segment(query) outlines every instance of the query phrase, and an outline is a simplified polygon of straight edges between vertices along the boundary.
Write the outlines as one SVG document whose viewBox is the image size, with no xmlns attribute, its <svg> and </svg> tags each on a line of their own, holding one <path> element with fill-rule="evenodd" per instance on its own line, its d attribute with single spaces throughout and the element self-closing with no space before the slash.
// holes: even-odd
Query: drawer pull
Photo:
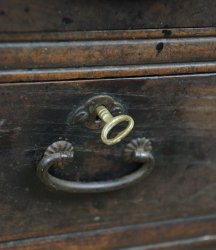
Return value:
<svg viewBox="0 0 216 250">
<path fill-rule="evenodd" d="M 154 158 L 150 151 L 152 150 L 150 141 L 144 138 L 134 140 L 125 147 L 124 156 L 126 161 L 136 162 L 142 165 L 135 171 L 129 174 L 124 176 L 117 179 L 106 181 L 84 182 L 64 180 L 56 177 L 49 173 L 50 166 L 56 167 L 60 167 L 66 162 L 73 162 L 74 153 L 73 146 L 68 142 L 62 141 L 56 142 L 50 146 L 49 146 L 40 162 L 37 167 L 37 175 L 44 184 L 48 186 L 48 187 L 57 191 L 62 191 L 74 193 L 90 193 L 105 192 L 120 189 L 133 183 L 150 174 L 153 169 L 154 165 Z"/>
<path fill-rule="evenodd" d="M 101 136 L 102 141 L 107 145 L 113 145 L 119 142 L 124 138 L 130 133 L 134 126 L 134 122 L 133 120 L 130 116 L 126 115 L 121 115 L 114 117 L 111 114 L 104 106 L 98 106 L 96 109 L 97 114 L 99 117 L 105 124 L 102 131 Z M 114 138 L 110 139 L 108 139 L 108 135 L 112 129 L 120 123 L 122 123 L 123 122 L 128 122 L 128 126 L 123 130 L 117 134 Z"/>
</svg>

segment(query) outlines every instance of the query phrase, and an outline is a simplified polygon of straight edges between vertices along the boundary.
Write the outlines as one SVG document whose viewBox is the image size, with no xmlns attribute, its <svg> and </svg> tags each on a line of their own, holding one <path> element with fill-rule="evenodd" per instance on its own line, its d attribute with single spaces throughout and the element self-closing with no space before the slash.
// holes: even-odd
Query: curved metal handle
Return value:
<svg viewBox="0 0 216 250">
<path fill-rule="evenodd" d="M 55 177 L 49 173 L 49 169 L 52 165 L 58 167 L 59 162 L 64 161 L 72 162 L 73 158 L 73 151 L 69 150 L 64 152 L 56 152 L 46 153 L 42 159 L 39 163 L 37 167 L 37 174 L 41 181 L 50 188 L 57 190 L 74 193 L 90 193 L 105 192 L 120 189 L 133 183 L 150 174 L 153 169 L 154 165 L 154 159 L 150 151 L 142 151 L 141 158 L 139 152 L 137 157 L 136 153 L 133 149 L 128 151 L 126 146 L 125 152 L 127 156 L 133 154 L 133 162 L 138 156 L 137 161 L 140 163 L 142 163 L 138 170 L 135 171 L 130 174 L 124 176 L 120 178 L 108 181 L 86 182 L 78 182 L 65 180 Z"/>
<path fill-rule="evenodd" d="M 134 122 L 132 118 L 130 116 L 126 115 L 121 115 L 114 117 L 111 114 L 104 106 L 98 106 L 96 109 L 96 111 L 101 120 L 102 120 L 106 123 L 102 131 L 101 136 L 102 141 L 107 145 L 113 145 L 119 142 L 124 138 L 130 133 L 134 126 Z M 123 122 L 128 122 L 128 126 L 122 131 L 117 134 L 114 138 L 110 139 L 108 139 L 108 135 L 112 129 L 120 123 L 122 123 Z"/>
</svg>

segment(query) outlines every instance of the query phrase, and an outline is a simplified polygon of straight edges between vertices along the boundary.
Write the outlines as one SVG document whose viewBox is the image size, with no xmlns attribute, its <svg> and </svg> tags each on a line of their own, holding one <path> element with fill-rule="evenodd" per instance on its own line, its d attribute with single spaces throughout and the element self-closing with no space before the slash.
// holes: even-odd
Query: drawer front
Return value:
<svg viewBox="0 0 216 250">
<path fill-rule="evenodd" d="M 0 147 L 1 171 L 0 216 L 1 224 L 5 226 L 0 228 L 0 241 L 23 239 L 65 233 L 69 233 L 106 228 L 132 225 L 138 230 L 140 224 L 159 227 L 152 222 L 169 220 L 172 225 L 182 224 L 168 236 L 167 240 L 174 240 L 183 237 L 197 237 L 203 234 L 214 234 L 216 230 L 214 213 L 216 208 L 215 192 L 216 170 L 215 165 L 216 159 L 215 150 L 216 108 L 216 74 L 191 75 L 118 79 L 88 80 L 57 82 L 0 84 L 1 105 L 0 116 Z M 58 177 L 76 181 L 80 179 L 84 181 L 105 180 L 114 179 L 134 171 L 135 166 L 124 162 L 122 154 L 125 145 L 133 139 L 144 136 L 151 140 L 155 159 L 155 169 L 148 177 L 128 188 L 113 192 L 98 194 L 67 194 L 50 191 L 40 182 L 36 175 L 36 167 L 47 147 L 54 142 L 60 140 L 66 140 L 72 143 L 74 147 L 74 161 L 70 167 L 53 173 Z M 111 96 L 121 103 L 135 122 L 134 130 L 121 142 L 112 146 L 108 146 L 102 143 L 100 137 L 100 130 L 91 130 L 80 124 L 68 124 L 72 113 L 91 97 L 102 94 Z M 144 237 L 146 230 L 139 231 L 141 237 L 137 244 L 155 243 L 165 240 L 155 235 L 148 243 L 148 238 Z M 130 239 L 126 241 L 116 241 L 113 247 L 130 247 Z M 176 218 L 186 218 L 184 223 Z M 124 236 L 124 232 L 120 230 L 120 238 Z"/>
</svg>

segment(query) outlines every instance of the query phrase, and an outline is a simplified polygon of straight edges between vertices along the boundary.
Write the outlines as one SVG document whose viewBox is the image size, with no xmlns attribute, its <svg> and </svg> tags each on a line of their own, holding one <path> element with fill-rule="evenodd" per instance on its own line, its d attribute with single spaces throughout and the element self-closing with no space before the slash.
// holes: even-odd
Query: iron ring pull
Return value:
<svg viewBox="0 0 216 250">
<path fill-rule="evenodd" d="M 153 169 L 154 165 L 154 158 L 151 152 L 140 150 L 135 151 L 129 147 L 125 151 L 126 157 L 130 157 L 131 161 L 135 161 L 136 162 L 141 163 L 141 166 L 135 171 L 129 174 L 119 178 L 112 180 L 107 181 L 87 182 L 81 182 L 65 180 L 56 177 L 49 173 L 50 167 L 56 164 L 61 161 L 65 161 L 70 162 L 73 160 L 73 152 L 69 151 L 53 153 L 47 156 L 46 155 L 42 158 L 37 167 L 37 175 L 44 184 L 48 186 L 48 187 L 57 191 L 61 191 L 73 193 L 97 193 L 111 191 L 120 189 L 138 181 L 144 177 L 149 175 Z"/>
</svg>

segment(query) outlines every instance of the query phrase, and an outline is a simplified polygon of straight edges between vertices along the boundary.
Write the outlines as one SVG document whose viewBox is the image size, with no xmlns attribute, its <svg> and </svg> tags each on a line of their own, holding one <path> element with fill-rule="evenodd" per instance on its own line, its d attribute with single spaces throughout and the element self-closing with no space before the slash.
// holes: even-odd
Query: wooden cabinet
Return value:
<svg viewBox="0 0 216 250">
<path fill-rule="evenodd" d="M 216 38 L 215 17 L 216 5 L 214 1 L 127 1 L 123 4 L 117 1 L 27 1 L 10 0 L 0 4 L 0 112 L 0 249 L 84 249 L 88 250 L 117 249 L 216 249 L 216 193 L 215 189 L 216 173 L 215 139 L 216 119 Z M 63 140 L 73 144 L 73 161 L 62 168 L 54 167 L 49 171 L 53 176 L 71 181 L 88 183 L 102 181 L 116 180 L 132 173 L 140 167 L 140 163 L 125 161 L 124 150 L 128 143 L 140 137 L 147 137 L 151 142 L 155 165 L 151 174 L 132 185 L 111 192 L 91 193 L 66 193 L 50 189 L 39 180 L 36 173 L 38 164 L 41 160 L 47 147 L 56 141 Z M 89 129 L 84 123 L 73 119 L 77 110 L 91 98 L 105 94 L 120 104 L 122 112 L 131 116 L 136 124 L 130 134 L 117 144 L 108 147 L 100 140 L 101 129 Z"/>
</svg>

